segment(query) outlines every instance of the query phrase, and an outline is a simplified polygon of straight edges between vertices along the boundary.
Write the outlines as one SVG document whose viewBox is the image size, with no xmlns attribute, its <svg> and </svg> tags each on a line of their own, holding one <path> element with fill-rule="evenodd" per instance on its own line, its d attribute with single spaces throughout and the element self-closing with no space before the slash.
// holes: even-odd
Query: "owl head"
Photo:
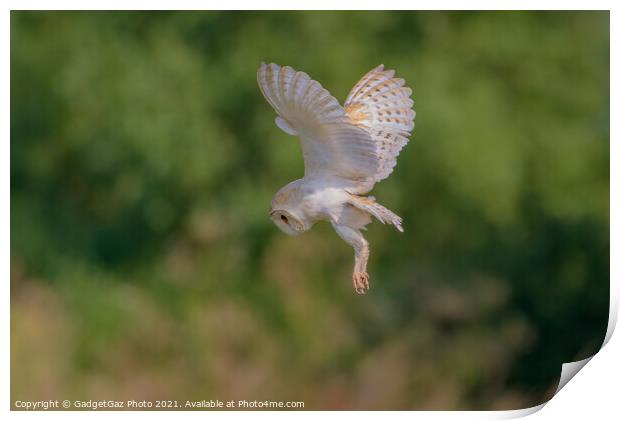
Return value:
<svg viewBox="0 0 620 421">
<path fill-rule="evenodd" d="M 302 197 L 299 192 L 299 185 L 301 180 L 296 180 L 281 188 L 273 197 L 269 211 L 270 217 L 277 227 L 285 233 L 289 235 L 297 235 L 309 229 L 311 224 L 305 217 L 300 208 Z"/>
<path fill-rule="evenodd" d="M 289 235 L 297 235 L 306 230 L 304 223 L 290 211 L 282 209 L 270 209 L 270 217 L 275 224 L 280 230 Z"/>
</svg>

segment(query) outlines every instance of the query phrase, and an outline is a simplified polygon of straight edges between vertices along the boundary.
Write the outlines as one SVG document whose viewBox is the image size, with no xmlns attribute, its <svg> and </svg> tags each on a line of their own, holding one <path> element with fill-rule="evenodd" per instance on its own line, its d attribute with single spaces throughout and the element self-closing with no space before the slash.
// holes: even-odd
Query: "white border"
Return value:
<svg viewBox="0 0 620 421">
<path fill-rule="evenodd" d="M 110 0 L 106 1 L 96 0 L 86 2 L 78 0 L 57 0 L 52 2 L 44 0 L 7 0 L 8 9 L 17 10 L 62 10 L 69 9 L 92 10 L 137 10 L 142 9 L 165 10 L 273 10 L 277 9 L 288 10 L 483 10 L 487 9 L 494 10 L 609 10 L 613 9 L 614 1 L 608 0 L 593 0 L 587 1 L 567 0 L 563 1 L 535 0 L 509 0 L 499 1 L 481 0 L 469 1 L 447 0 L 426 1 L 386 0 L 382 1 L 370 0 L 341 0 L 337 1 L 323 0 L 299 0 L 295 1 L 277 0 L 265 0 L 258 2 L 248 0 L 212 1 L 182 0 L 171 1 L 159 0 Z"/>
<path fill-rule="evenodd" d="M 3 300 L 5 308 L 1 315 L 3 336 L 7 340 L 0 349 L 3 365 L 0 391 L 5 403 L 1 411 L 11 418 L 29 419 L 42 416 L 54 419 L 80 419 L 86 416 L 95 419 L 119 418 L 164 419 L 181 416 L 193 419 L 217 418 L 230 419 L 245 416 L 267 420 L 296 418 L 315 419 L 317 415 L 324 417 L 351 417 L 376 420 L 376 416 L 397 419 L 470 419 L 474 420 L 514 418 L 536 413 L 530 417 L 541 419 L 581 419 L 598 415 L 603 419 L 611 419 L 619 414 L 617 393 L 620 347 L 618 340 L 612 336 L 617 320 L 619 298 L 617 263 L 620 257 L 617 245 L 619 230 L 618 224 L 611 220 L 611 250 L 610 320 L 603 350 L 595 355 L 573 382 L 569 382 L 547 405 L 516 411 L 470 412 L 323 412 L 168 412 L 10 412 L 10 365 L 8 341 L 10 333 L 9 315 L 10 297 L 9 273 L 10 269 L 10 209 L 7 202 L 2 208 L 3 235 L 0 245 L 2 252 L 2 266 L 7 278 Z M 480 0 L 465 2 L 442 0 L 423 2 L 418 1 L 368 0 L 347 1 L 305 0 L 294 2 L 278 0 L 267 0 L 256 4 L 250 1 L 202 2 L 189 0 L 163 1 L 159 0 L 147 1 L 125 0 L 93 1 L 63 0 L 52 2 L 40 0 L 8 1 L 3 3 L 6 9 L 2 17 L 1 46 L 5 64 L 1 69 L 5 88 L 1 120 L 5 137 L 5 152 L 1 155 L 4 181 L 1 187 L 4 199 L 10 200 L 10 95 L 9 65 L 10 55 L 10 10 L 53 10 L 72 9 L 101 10 L 105 9 L 130 10 L 145 9 L 166 10 L 170 9 L 187 10 L 207 9 L 214 10 L 262 10 L 283 9 L 330 10 L 358 9 L 365 10 L 442 10 L 492 9 L 501 10 L 527 9 L 538 10 L 611 10 L 611 102 L 610 115 L 614 116 L 617 109 L 618 87 L 613 75 L 618 74 L 618 51 L 614 50 L 618 43 L 618 9 L 612 1 L 591 0 L 587 2 L 567 0 L 562 2 L 534 0 L 493 2 Z M 615 165 L 618 161 L 618 141 L 611 143 L 610 215 L 618 216 L 620 174 Z M 611 139 L 615 139 L 616 123 L 611 119 Z"/>
</svg>

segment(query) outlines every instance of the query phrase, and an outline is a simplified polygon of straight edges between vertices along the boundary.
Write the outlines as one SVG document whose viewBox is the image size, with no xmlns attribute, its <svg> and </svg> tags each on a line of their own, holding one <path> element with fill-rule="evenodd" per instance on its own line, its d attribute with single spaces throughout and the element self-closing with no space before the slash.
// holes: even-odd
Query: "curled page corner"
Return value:
<svg viewBox="0 0 620 421">
<path fill-rule="evenodd" d="M 554 396 L 582 369 L 593 357 L 593 356 L 577 361 L 562 364 L 562 369 L 560 379 L 556 390 Z"/>
<path fill-rule="evenodd" d="M 581 360 L 567 363 L 563 363 L 559 382 L 558 386 L 553 395 L 549 400 L 538 405 L 532 407 L 516 410 L 506 411 L 497 419 L 512 419 L 525 417 L 539 411 L 556 395 L 593 357 L 593 356 Z"/>
<path fill-rule="evenodd" d="M 497 419 L 513 419 L 527 416 L 539 411 L 558 394 L 563 387 L 597 354 L 598 354 L 609 341 L 616 327 L 618 310 L 618 298 L 613 289 L 613 283 L 610 292 L 610 310 L 606 335 L 600 348 L 594 355 L 578 361 L 563 363 L 559 383 L 552 397 L 547 401 L 532 407 L 515 410 L 503 411 Z"/>
<path fill-rule="evenodd" d="M 609 341 L 616 327 L 618 312 L 618 304 L 619 298 L 613 282 L 610 282 L 610 309 L 606 334 L 600 349 L 593 355 L 582 360 L 563 364 L 559 383 L 554 395 L 555 396 L 596 354 L 598 354 Z M 541 409 L 546 403 L 541 405 L 539 409 Z"/>
</svg>

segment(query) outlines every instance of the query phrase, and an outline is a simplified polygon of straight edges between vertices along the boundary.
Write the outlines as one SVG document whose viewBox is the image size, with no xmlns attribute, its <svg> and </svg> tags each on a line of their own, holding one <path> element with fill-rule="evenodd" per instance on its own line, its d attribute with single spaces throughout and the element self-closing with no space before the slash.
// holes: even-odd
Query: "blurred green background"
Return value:
<svg viewBox="0 0 620 421">
<path fill-rule="evenodd" d="M 532 406 L 549 399 L 556 387 L 562 363 L 591 355 L 599 349 L 607 326 L 609 283 L 609 13 L 595 12 L 11 12 L 11 399 L 260 399 L 304 401 L 307 409 L 514 409 Z M 280 187 L 304 173 L 298 142 L 275 127 L 274 113 L 259 92 L 254 73 L 262 60 L 305 70 L 342 101 L 355 82 L 372 67 L 384 62 L 413 88 L 418 123 L 392 177 L 376 186 L 373 195 L 405 219 L 405 234 L 378 223 L 369 226 L 371 291 L 358 297 L 351 286 L 352 250 L 324 223 L 298 238 L 285 236 L 268 220 L 270 198 Z"/>
</svg>

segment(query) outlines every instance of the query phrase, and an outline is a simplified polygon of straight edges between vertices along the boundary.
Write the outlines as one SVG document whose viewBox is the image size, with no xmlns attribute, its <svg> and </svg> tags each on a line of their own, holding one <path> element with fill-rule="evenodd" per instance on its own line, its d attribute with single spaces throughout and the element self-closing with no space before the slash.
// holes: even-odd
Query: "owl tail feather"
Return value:
<svg viewBox="0 0 620 421">
<path fill-rule="evenodd" d="M 397 230 L 404 233 L 402 226 L 402 218 L 383 206 L 376 202 L 373 196 L 365 197 L 350 194 L 351 198 L 348 202 L 357 208 L 370 214 L 382 223 L 385 224 L 393 224 Z"/>
</svg>

